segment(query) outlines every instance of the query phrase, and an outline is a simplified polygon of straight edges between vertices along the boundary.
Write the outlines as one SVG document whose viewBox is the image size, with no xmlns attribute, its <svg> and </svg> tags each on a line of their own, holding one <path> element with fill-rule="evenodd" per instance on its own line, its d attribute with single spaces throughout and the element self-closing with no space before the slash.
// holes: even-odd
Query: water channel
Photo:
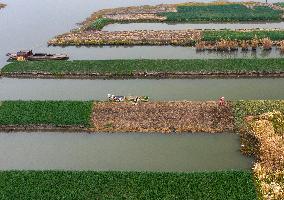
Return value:
<svg viewBox="0 0 284 200">
<path fill-rule="evenodd" d="M 14 79 L 4 78 L 0 80 L 0 100 L 87 100 L 106 100 L 107 93 L 123 95 L 146 95 L 150 96 L 151 100 L 194 100 L 213 100 L 217 99 L 221 96 L 225 96 L 228 99 L 234 100 L 245 99 L 284 99 L 284 79 L 192 79 L 176 79 L 154 80 L 79 80 L 72 80 L 64 79 L 60 80 L 36 79 Z"/>
<path fill-rule="evenodd" d="M 52 133 L 0 133 L 0 170 L 12 169 L 41 170 L 47 169 L 68 170 L 111 170 L 142 171 L 209 171 L 239 169 L 250 169 L 252 166 L 253 159 L 242 155 L 239 150 L 240 146 L 238 135 L 225 133 L 223 134 L 186 134 L 178 135 L 172 134 L 168 135 L 131 133 L 127 134 L 108 134 Z"/>
<path fill-rule="evenodd" d="M 107 25 L 102 29 L 105 31 L 124 31 L 143 30 L 175 30 L 196 29 L 232 29 L 232 30 L 239 29 L 254 29 L 258 28 L 263 29 L 283 29 L 284 27 L 284 22 L 280 22 L 276 23 L 270 22 L 272 23 L 209 23 L 203 24 L 195 23 L 187 24 L 189 23 L 180 24 L 158 23 L 135 23 L 117 24 L 119 23 Z"/>
</svg>

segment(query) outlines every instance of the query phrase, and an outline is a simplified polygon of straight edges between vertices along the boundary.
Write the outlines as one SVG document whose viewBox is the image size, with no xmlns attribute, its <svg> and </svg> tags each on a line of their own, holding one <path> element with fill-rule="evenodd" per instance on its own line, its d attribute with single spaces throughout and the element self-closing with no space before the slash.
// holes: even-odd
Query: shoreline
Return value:
<svg viewBox="0 0 284 200">
<path fill-rule="evenodd" d="M 221 79 L 242 78 L 284 78 L 284 72 L 257 72 L 251 71 L 253 72 L 242 72 L 238 73 L 234 72 L 219 72 L 197 73 L 193 73 L 189 72 L 181 73 L 177 72 L 177 73 L 164 72 L 150 73 L 140 73 L 128 75 L 126 74 L 119 75 L 115 74 L 92 74 L 78 73 L 70 74 L 72 73 L 59 74 L 55 75 L 51 73 L 37 72 L 39 73 L 30 72 L 32 73 L 4 73 L 0 74 L 0 78 L 9 78 L 32 79 L 79 79 L 86 80 L 84 79 L 91 80 L 99 79 L 108 80 L 114 80 L 137 79 L 216 79 L 223 78 Z"/>
</svg>

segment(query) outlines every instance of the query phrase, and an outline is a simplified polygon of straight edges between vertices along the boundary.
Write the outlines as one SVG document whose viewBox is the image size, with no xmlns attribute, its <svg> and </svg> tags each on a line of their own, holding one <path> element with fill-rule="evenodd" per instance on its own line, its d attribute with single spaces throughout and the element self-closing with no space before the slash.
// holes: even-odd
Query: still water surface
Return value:
<svg viewBox="0 0 284 200">
<path fill-rule="evenodd" d="M 253 159 L 242 155 L 239 150 L 240 146 L 238 135 L 234 134 L 185 134 L 178 135 L 174 134 L 167 135 L 153 134 L 138 134 L 134 133 L 126 134 L 91 134 L 69 133 L 0 133 L 0 170 L 20 169 L 31 170 L 68 170 L 112 170 L 135 171 L 206 171 L 224 170 L 235 169 L 250 169 L 252 166 Z"/>
<path fill-rule="evenodd" d="M 106 100 L 108 93 L 120 95 L 149 95 L 151 100 L 194 100 L 213 100 L 217 99 L 221 96 L 225 96 L 226 99 L 236 100 L 243 99 L 284 99 L 284 79 L 174 79 L 152 80 L 72 80 L 64 79 L 60 80 L 46 79 L 12 79 L 4 78 L 0 80 L 0 100 L 31 100 L 94 100 Z"/>
<path fill-rule="evenodd" d="M 188 23 L 180 24 L 156 23 L 134 23 L 118 24 L 118 23 L 108 25 L 103 28 L 104 31 L 122 31 L 141 30 L 174 30 L 195 29 L 233 29 L 231 30 L 240 29 L 252 29 L 256 28 L 267 29 L 272 29 L 276 28 L 283 29 L 284 27 L 284 22 L 272 23 L 274 22 L 270 23 L 208 23 L 204 24 L 198 23 L 186 24 Z"/>
</svg>

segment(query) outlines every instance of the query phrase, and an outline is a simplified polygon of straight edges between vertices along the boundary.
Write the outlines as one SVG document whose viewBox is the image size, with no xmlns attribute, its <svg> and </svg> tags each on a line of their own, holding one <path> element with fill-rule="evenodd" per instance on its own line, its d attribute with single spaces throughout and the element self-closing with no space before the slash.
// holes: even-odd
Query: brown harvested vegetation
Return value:
<svg viewBox="0 0 284 200">
<path fill-rule="evenodd" d="M 279 42 L 279 48 L 282 53 L 284 53 L 284 40 L 283 40 Z"/>
<path fill-rule="evenodd" d="M 161 132 L 165 133 L 174 132 L 206 132 L 211 133 L 233 131 L 233 119 L 231 107 L 229 103 L 223 106 L 219 106 L 217 101 L 207 101 L 203 102 L 197 101 L 175 101 L 173 102 L 151 102 L 136 104 L 121 102 L 122 103 L 100 102 L 94 104 L 93 113 L 93 123 L 94 127 L 91 131 L 106 132 Z"/>
<path fill-rule="evenodd" d="M 201 39 L 201 31 L 195 30 L 172 30 L 158 31 L 148 30 L 126 31 L 116 31 L 112 32 L 102 31 L 96 31 L 84 31 L 69 33 L 57 36 L 57 37 L 49 41 L 49 45 L 120 45 L 124 44 L 127 45 L 145 45 L 143 44 L 152 45 L 168 45 L 166 44 L 175 45 L 180 45 L 191 44 L 195 41 Z"/>
<path fill-rule="evenodd" d="M 163 12 L 176 12 L 176 4 L 163 4 L 161 5 L 151 6 L 145 5 L 147 6 L 140 6 L 124 7 L 108 9 L 105 9 L 95 12 L 88 18 L 83 22 L 82 23 L 83 27 L 87 27 L 94 21 L 99 18 L 105 17 L 116 18 L 120 18 L 124 20 L 130 20 L 131 17 L 132 19 L 135 14 L 136 16 L 135 20 L 140 20 L 146 16 L 148 14 L 147 18 L 151 17 L 151 21 L 156 19 L 160 20 L 162 18 L 157 15 L 157 14 Z"/>
<path fill-rule="evenodd" d="M 263 40 L 262 38 L 263 49 L 266 50 L 271 50 L 272 48 L 273 42 L 268 38 L 264 38 Z"/>
<path fill-rule="evenodd" d="M 250 134 L 253 138 L 254 143 L 249 144 L 253 147 L 254 153 L 257 159 L 253 169 L 254 173 L 258 180 L 260 187 L 260 191 L 263 199 L 272 200 L 283 200 L 284 194 L 284 117 L 282 113 L 277 111 L 267 113 L 263 114 L 258 117 L 247 117 L 248 131 L 249 132 L 244 134 Z"/>
<path fill-rule="evenodd" d="M 0 9 L 5 7 L 7 5 L 0 3 Z"/>
</svg>

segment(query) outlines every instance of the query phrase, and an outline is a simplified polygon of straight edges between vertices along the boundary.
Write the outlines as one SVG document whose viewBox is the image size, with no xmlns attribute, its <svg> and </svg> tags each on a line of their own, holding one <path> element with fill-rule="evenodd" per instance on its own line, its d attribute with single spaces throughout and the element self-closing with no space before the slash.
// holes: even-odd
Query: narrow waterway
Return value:
<svg viewBox="0 0 284 200">
<path fill-rule="evenodd" d="M 180 135 L 174 134 L 167 135 L 153 134 L 138 134 L 134 133 L 124 134 L 91 134 L 69 133 L 0 133 L 0 170 L 15 170 L 19 169 L 32 170 L 111 170 L 136 171 L 208 171 L 236 169 L 250 169 L 252 166 L 253 159 L 242 155 L 239 150 L 240 146 L 239 140 L 239 136 L 235 134 L 184 134 Z"/>
<path fill-rule="evenodd" d="M 108 93 L 120 95 L 149 95 L 151 100 L 210 100 L 218 99 L 220 96 L 224 96 L 228 99 L 234 100 L 245 99 L 284 99 L 284 79 L 179 79 L 147 80 L 73 80 L 63 79 L 59 80 L 47 79 L 14 79 L 4 78 L 0 80 L 0 100 L 81 100 L 106 100 Z"/>
<path fill-rule="evenodd" d="M 117 23 L 108 25 L 103 28 L 104 31 L 123 31 L 144 30 L 175 30 L 196 29 L 229 29 L 233 30 L 238 29 L 254 29 L 258 28 L 263 29 L 283 29 L 284 27 L 284 22 L 272 22 L 270 23 L 183 23 L 179 24 L 161 23 L 129 23 L 121 24 Z"/>
</svg>

